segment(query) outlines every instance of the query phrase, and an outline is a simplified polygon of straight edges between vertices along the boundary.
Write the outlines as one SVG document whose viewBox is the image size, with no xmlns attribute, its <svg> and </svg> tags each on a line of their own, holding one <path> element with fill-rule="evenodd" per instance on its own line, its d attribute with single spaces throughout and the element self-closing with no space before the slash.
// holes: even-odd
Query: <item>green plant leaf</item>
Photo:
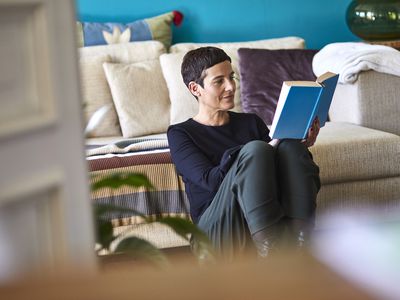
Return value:
<svg viewBox="0 0 400 300">
<path fill-rule="evenodd" d="M 100 219 L 96 219 L 96 224 L 97 236 L 96 234 L 97 241 L 101 246 L 101 247 L 108 250 L 111 243 L 116 237 L 113 236 L 113 227 L 110 221 L 105 221 Z"/>
<path fill-rule="evenodd" d="M 206 261 L 215 261 L 215 255 L 214 250 L 209 239 L 204 232 L 200 230 L 197 226 L 188 220 L 182 218 L 172 217 L 164 217 L 157 220 L 159 222 L 168 226 L 172 229 L 179 235 L 185 239 L 191 242 L 192 249 L 199 260 Z M 193 239 L 191 241 L 189 236 Z"/>
<path fill-rule="evenodd" d="M 135 237 L 131 236 L 133 237 L 128 237 L 123 239 L 117 246 L 114 252 L 119 252 L 126 253 L 136 258 L 140 258 L 145 259 L 150 262 L 158 266 L 164 267 L 169 265 L 168 261 L 165 255 L 157 248 L 146 240 Z"/>
<path fill-rule="evenodd" d="M 145 175 L 138 173 L 127 173 L 117 172 L 119 173 L 114 173 L 98 180 L 95 178 L 99 176 L 93 177 L 92 190 L 95 191 L 99 189 L 109 187 L 107 188 L 117 189 L 125 185 L 132 187 L 145 187 L 151 189 L 155 188 L 153 186 Z"/>
</svg>

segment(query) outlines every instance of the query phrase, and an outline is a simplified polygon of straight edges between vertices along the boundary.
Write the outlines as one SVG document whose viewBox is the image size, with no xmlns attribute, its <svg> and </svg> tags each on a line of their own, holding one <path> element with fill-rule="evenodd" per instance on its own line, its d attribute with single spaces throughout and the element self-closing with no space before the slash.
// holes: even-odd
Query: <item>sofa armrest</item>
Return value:
<svg viewBox="0 0 400 300">
<path fill-rule="evenodd" d="M 400 102 L 399 98 L 400 92 L 400 77 L 373 71 L 360 72 L 357 82 L 353 84 L 338 84 L 329 113 L 330 121 L 347 122 L 400 135 L 400 124 L 397 120 L 400 113 Z"/>
</svg>

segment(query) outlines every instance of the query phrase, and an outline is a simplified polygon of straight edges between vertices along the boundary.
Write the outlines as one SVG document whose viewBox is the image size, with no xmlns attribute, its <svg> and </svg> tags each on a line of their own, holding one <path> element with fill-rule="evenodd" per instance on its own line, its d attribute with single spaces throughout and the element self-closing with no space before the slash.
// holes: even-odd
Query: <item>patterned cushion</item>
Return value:
<svg viewBox="0 0 400 300">
<path fill-rule="evenodd" d="M 115 23 L 81 22 L 77 22 L 78 34 L 78 47 L 109 44 L 124 43 L 136 41 L 157 40 L 163 43 L 167 49 L 170 47 L 172 39 L 172 34 L 171 25 L 174 19 L 175 12 L 171 12 L 154 17 L 136 21 L 129 23 Z"/>
</svg>

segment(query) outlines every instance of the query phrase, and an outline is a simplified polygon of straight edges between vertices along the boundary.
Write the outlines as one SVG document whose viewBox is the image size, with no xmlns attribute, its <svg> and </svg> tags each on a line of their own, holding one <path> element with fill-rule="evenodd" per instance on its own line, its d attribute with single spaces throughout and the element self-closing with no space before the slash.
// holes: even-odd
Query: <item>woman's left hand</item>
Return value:
<svg viewBox="0 0 400 300">
<path fill-rule="evenodd" d="M 307 146 L 308 147 L 309 147 L 313 146 L 316 140 L 319 133 L 320 127 L 320 125 L 318 117 L 316 118 L 315 118 L 308 132 L 307 138 L 301 141 Z"/>
</svg>

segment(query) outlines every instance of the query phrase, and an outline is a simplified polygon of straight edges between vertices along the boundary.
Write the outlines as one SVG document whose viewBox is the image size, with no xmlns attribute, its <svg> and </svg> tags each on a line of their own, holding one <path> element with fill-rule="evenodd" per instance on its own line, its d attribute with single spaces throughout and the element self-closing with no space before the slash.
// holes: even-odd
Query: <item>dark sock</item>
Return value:
<svg viewBox="0 0 400 300">
<path fill-rule="evenodd" d="M 310 238 L 310 235 L 313 228 L 313 224 L 311 222 L 301 219 L 297 219 L 293 218 L 288 221 L 288 222 L 292 236 L 292 241 L 295 247 L 298 248 L 305 248 Z"/>
<path fill-rule="evenodd" d="M 268 256 L 275 247 L 277 238 L 276 226 L 274 225 L 273 225 L 257 232 L 252 235 L 252 238 L 257 249 L 258 255 L 259 257 L 264 258 Z"/>
</svg>

